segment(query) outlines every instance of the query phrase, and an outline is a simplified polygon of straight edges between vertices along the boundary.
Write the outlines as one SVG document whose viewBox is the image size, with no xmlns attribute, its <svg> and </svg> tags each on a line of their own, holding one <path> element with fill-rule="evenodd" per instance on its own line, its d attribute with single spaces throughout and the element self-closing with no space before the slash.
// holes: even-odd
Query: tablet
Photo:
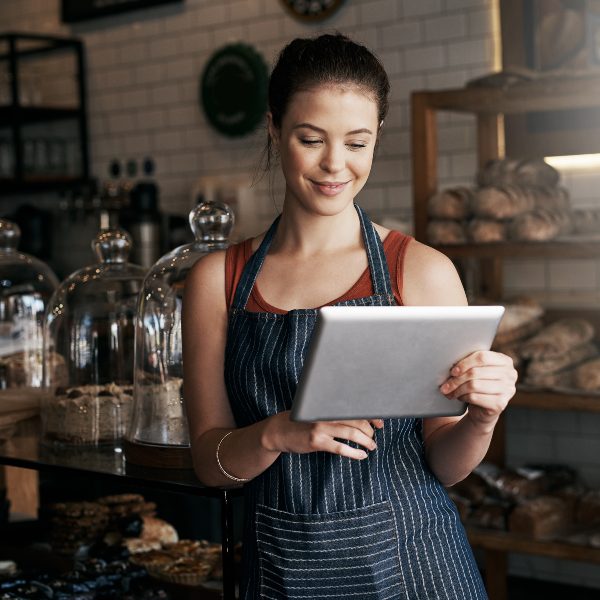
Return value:
<svg viewBox="0 0 600 600">
<path fill-rule="evenodd" d="M 417 306 L 328 306 L 320 309 L 292 406 L 291 419 L 298 421 L 440 416 L 461 415 L 466 409 L 465 403 L 444 397 L 438 387 L 448 378 L 451 367 L 459 360 L 476 350 L 489 350 L 504 311 L 503 306 Z"/>
</svg>

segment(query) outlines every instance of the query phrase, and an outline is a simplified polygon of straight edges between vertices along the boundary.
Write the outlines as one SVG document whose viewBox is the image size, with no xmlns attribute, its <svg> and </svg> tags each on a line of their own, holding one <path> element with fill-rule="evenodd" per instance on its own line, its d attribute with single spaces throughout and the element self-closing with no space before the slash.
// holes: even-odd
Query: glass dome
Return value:
<svg viewBox="0 0 600 600">
<path fill-rule="evenodd" d="M 85 445 L 119 444 L 130 418 L 132 402 L 134 338 L 138 297 L 146 271 L 143 267 L 127 262 L 132 238 L 124 231 L 116 229 L 102 230 L 91 243 L 99 263 L 78 270 L 64 280 L 51 298 L 46 313 L 46 327 L 44 335 L 44 381 L 50 392 L 42 407 L 43 440 L 48 443 Z M 60 355 L 65 363 L 66 379 L 56 379 L 54 370 L 48 367 L 48 357 Z"/>
<path fill-rule="evenodd" d="M 145 278 L 138 308 L 138 316 L 135 337 L 134 403 L 133 414 L 124 445 L 127 460 L 139 464 L 179 468 L 191 466 L 190 447 L 187 421 L 184 409 L 182 384 L 183 379 L 181 318 L 183 292 L 186 275 L 198 259 L 211 252 L 227 248 L 229 234 L 233 225 L 233 213 L 225 203 L 205 202 L 197 205 L 188 216 L 195 239 L 193 243 L 181 246 L 162 257 L 150 270 Z"/>
<path fill-rule="evenodd" d="M 59 283 L 54 273 L 45 263 L 27 254 L 17 251 L 20 235 L 20 230 L 17 224 L 0 218 L 0 393 L 3 397 L 30 398 L 43 394 L 43 331 L 44 313 L 49 300 Z M 56 379 L 64 378 L 64 363 L 56 356 L 51 356 L 50 360 Z"/>
</svg>

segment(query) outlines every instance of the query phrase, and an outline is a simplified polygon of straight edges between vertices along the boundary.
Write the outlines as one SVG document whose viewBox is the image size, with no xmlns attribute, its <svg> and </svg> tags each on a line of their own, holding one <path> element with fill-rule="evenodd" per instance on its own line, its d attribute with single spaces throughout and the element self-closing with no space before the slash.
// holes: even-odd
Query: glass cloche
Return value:
<svg viewBox="0 0 600 600">
<path fill-rule="evenodd" d="M 0 393 L 2 397 L 20 400 L 37 400 L 43 393 L 43 331 L 44 313 L 49 300 L 59 283 L 57 277 L 46 264 L 34 257 L 17 251 L 21 233 L 17 224 L 0 218 Z M 64 363 L 55 355 L 50 357 L 51 368 L 55 370 L 55 378 L 64 378 Z"/>
<path fill-rule="evenodd" d="M 75 445 L 119 445 L 130 419 L 132 402 L 134 339 L 138 297 L 146 271 L 143 267 L 127 262 L 131 246 L 131 238 L 127 232 L 117 229 L 108 229 L 100 232 L 91 244 L 99 263 L 77 270 L 64 280 L 51 298 L 46 313 L 46 327 L 44 337 L 44 355 L 46 367 L 50 356 L 60 355 L 66 364 L 66 380 L 56 379 L 54 370 L 46 368 L 44 372 L 45 383 L 51 392 L 43 403 L 42 414 L 43 439 L 47 443 Z"/>
<path fill-rule="evenodd" d="M 135 341 L 134 404 L 132 419 L 126 437 L 124 447 L 127 460 L 139 464 L 165 467 L 182 468 L 191 466 L 190 444 L 187 421 L 183 403 L 183 375 L 181 319 L 183 291 L 186 275 L 199 258 L 211 252 L 227 248 L 229 234 L 233 225 L 233 213 L 226 204 L 218 202 L 202 202 L 191 211 L 188 219 L 196 241 L 179 247 L 162 257 L 150 270 L 144 281 L 143 292 L 140 296 Z"/>
</svg>

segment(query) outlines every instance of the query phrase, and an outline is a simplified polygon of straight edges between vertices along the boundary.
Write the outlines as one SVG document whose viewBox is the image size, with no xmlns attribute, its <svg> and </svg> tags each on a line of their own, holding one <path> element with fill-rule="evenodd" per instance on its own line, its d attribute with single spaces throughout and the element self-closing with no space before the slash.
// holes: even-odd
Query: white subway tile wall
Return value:
<svg viewBox="0 0 600 600">
<path fill-rule="evenodd" d="M 338 30 L 370 46 L 382 59 L 390 73 L 392 92 L 389 114 L 371 178 L 359 200 L 376 219 L 410 219 L 412 214 L 409 98 L 411 90 L 461 87 L 468 79 L 490 72 L 493 66 L 497 0 L 347 0 L 337 13 L 319 25 L 294 21 L 278 0 L 191 0 L 69 26 L 60 23 L 60 0 L 1 0 L 0 21 L 4 30 L 81 36 L 87 50 L 92 172 L 104 180 L 111 158 L 139 160 L 148 155 L 155 157 L 163 211 L 187 215 L 192 203 L 192 190 L 199 177 L 255 172 L 264 141 L 264 126 L 252 135 L 237 139 L 226 139 L 209 126 L 198 100 L 198 85 L 203 68 L 214 51 L 227 43 L 242 41 L 253 44 L 270 66 L 282 46 L 294 36 L 310 36 L 322 31 Z M 508 413 L 508 464 L 536 461 L 553 462 L 565 461 L 582 471 L 591 485 L 600 486 L 600 416 L 515 409 Z M 508 260 L 505 279 L 507 293 L 572 289 L 597 290 L 600 285 L 600 263 L 593 261 Z M 440 157 L 438 166 L 441 185 L 472 184 L 476 165 L 474 119 L 454 114 L 439 116 Z M 592 585 L 600 587 L 600 574 L 593 566 L 532 557 L 511 557 L 512 572 Z M 280 175 L 263 177 L 253 189 L 260 226 L 265 226 L 280 207 L 283 187 Z M 598 176 L 569 173 L 562 180 L 572 192 L 576 206 L 597 207 Z M 21 197 L 0 201 L 1 212 L 11 212 Z"/>
</svg>

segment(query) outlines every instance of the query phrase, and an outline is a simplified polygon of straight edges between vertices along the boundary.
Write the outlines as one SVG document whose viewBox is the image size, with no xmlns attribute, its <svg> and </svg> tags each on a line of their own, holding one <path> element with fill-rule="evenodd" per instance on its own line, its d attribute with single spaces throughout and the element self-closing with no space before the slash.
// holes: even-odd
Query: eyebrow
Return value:
<svg viewBox="0 0 600 600">
<path fill-rule="evenodd" d="M 294 126 L 293 129 L 304 128 L 308 128 L 320 133 L 325 134 L 325 130 L 318 127 L 309 123 L 301 123 Z M 363 133 L 370 134 L 372 135 L 372 131 L 366 128 L 359 129 L 347 132 L 346 136 L 347 135 L 351 135 Z"/>
</svg>

